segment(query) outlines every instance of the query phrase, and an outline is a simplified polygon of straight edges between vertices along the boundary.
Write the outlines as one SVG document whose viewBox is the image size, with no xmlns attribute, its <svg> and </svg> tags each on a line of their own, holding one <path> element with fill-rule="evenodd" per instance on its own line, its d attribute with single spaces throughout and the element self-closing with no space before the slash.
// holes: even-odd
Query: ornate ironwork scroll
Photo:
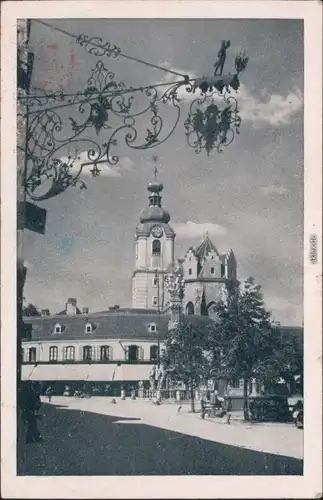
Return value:
<svg viewBox="0 0 323 500">
<path fill-rule="evenodd" d="M 239 131 L 241 120 L 238 114 L 237 100 L 230 94 L 230 90 L 239 88 L 238 74 L 245 69 L 247 58 L 241 54 L 235 61 L 236 74 L 228 77 L 222 75 L 189 80 L 187 76 L 182 80 L 166 84 L 135 88 L 127 88 L 124 82 L 118 82 L 113 72 L 109 71 L 101 60 L 97 60 L 84 90 L 72 95 L 38 89 L 34 89 L 34 94 L 27 96 L 18 90 L 18 100 L 28 108 L 29 124 L 27 138 L 27 161 L 26 190 L 32 200 L 42 200 L 55 196 L 70 186 L 86 187 L 81 177 L 84 167 L 89 166 L 93 177 L 100 174 L 100 166 L 107 165 L 111 168 L 118 164 L 122 141 L 129 147 L 135 150 L 146 150 L 163 144 L 173 133 L 178 125 L 182 109 L 189 104 L 189 112 L 184 124 L 188 144 L 198 153 L 204 148 L 208 153 L 214 150 L 221 152 L 224 146 L 229 145 Z M 96 37 L 96 47 L 90 46 L 93 40 L 81 34 L 77 41 L 95 55 L 107 55 L 116 58 L 120 49 Z M 197 87 L 201 92 L 198 98 L 193 97 Z M 168 129 L 165 125 L 165 113 L 169 115 L 167 121 Z M 105 135 L 102 142 L 98 140 L 101 134 Z"/>
<path fill-rule="evenodd" d="M 81 34 L 76 38 L 76 43 L 85 48 L 89 53 L 99 57 L 104 56 L 110 57 L 117 58 L 121 52 L 121 48 L 117 47 L 117 46 L 105 41 L 100 37 L 89 37 L 85 35 Z"/>
<path fill-rule="evenodd" d="M 236 98 L 231 95 L 228 90 L 221 94 L 216 90 L 209 95 L 205 94 L 200 98 L 194 99 L 190 106 L 188 117 L 185 121 L 184 124 L 188 144 L 199 154 L 204 148 L 208 155 L 215 149 L 219 153 L 223 152 L 223 147 L 230 145 L 234 139 L 235 134 L 239 134 L 241 119 L 238 114 L 238 104 Z"/>
</svg>

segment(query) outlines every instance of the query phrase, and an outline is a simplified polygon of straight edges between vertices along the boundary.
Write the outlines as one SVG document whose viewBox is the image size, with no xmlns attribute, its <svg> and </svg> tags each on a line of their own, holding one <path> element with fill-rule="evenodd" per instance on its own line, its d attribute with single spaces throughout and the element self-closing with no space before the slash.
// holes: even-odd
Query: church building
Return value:
<svg viewBox="0 0 323 500">
<path fill-rule="evenodd" d="M 62 394 L 68 386 L 72 390 L 85 384 L 90 385 L 92 393 L 120 395 L 120 386 L 137 388 L 140 383 L 148 387 L 152 372 L 158 361 L 163 348 L 163 342 L 171 324 L 171 302 L 166 281 L 175 267 L 175 233 L 170 224 L 170 215 L 162 206 L 163 185 L 156 178 L 148 184 L 148 206 L 142 210 L 135 233 L 134 269 L 132 277 L 132 308 L 110 307 L 103 311 L 91 313 L 87 307 L 79 308 L 75 298 L 68 298 L 64 310 L 52 316 L 48 310 L 43 310 L 41 316 L 27 317 L 23 320 L 32 327 L 30 339 L 22 341 L 23 356 L 22 379 L 40 383 L 43 388 L 51 385 L 58 394 Z M 182 269 L 184 282 L 184 297 L 182 303 L 182 314 L 189 316 L 192 322 L 211 322 L 214 305 L 220 300 L 225 300 L 228 287 L 237 281 L 237 264 L 232 248 L 225 253 L 220 253 L 206 233 L 198 248 L 190 247 L 183 258 L 178 260 Z"/>
</svg>

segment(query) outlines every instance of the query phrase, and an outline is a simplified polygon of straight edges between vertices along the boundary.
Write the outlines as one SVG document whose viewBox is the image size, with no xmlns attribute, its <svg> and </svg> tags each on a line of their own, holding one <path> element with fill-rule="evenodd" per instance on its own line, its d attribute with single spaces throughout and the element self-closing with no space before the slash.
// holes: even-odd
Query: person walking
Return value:
<svg viewBox="0 0 323 500">
<path fill-rule="evenodd" d="M 205 415 L 206 411 L 204 397 L 202 396 L 200 401 L 201 409 L 201 417 L 204 421 L 205 418 Z"/>
<path fill-rule="evenodd" d="M 48 398 L 48 402 L 51 402 L 52 395 L 53 391 L 50 385 L 46 390 L 46 394 Z"/>
</svg>

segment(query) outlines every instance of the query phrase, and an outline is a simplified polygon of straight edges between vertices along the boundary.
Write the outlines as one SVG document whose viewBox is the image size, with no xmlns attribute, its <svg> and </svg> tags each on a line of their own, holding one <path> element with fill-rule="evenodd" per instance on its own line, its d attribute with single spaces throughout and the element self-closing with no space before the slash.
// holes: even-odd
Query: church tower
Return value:
<svg viewBox="0 0 323 500">
<path fill-rule="evenodd" d="M 186 314 L 204 315 L 208 315 L 212 316 L 212 309 L 215 304 L 221 300 L 226 300 L 227 290 L 231 283 L 237 283 L 237 264 L 232 248 L 225 254 L 220 254 L 212 242 L 207 233 L 201 244 L 196 248 L 190 247 L 186 253 L 183 265 L 185 285 L 184 308 Z"/>
<path fill-rule="evenodd" d="M 135 269 L 133 274 L 132 293 L 132 308 L 154 309 L 162 311 L 166 304 L 164 278 L 166 273 L 174 264 L 174 251 L 175 233 L 169 224 L 170 218 L 170 214 L 162 207 L 161 200 L 161 193 L 164 185 L 157 180 L 157 170 L 155 169 L 155 180 L 147 185 L 149 202 L 148 207 L 141 212 L 140 219 L 140 224 L 136 227 L 135 242 Z"/>
</svg>

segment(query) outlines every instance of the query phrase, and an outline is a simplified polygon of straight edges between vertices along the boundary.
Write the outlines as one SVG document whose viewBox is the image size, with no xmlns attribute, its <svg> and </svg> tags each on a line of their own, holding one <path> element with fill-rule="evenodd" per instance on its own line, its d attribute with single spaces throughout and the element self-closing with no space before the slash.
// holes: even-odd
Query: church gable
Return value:
<svg viewBox="0 0 323 500">
<path fill-rule="evenodd" d="M 186 253 L 184 258 L 183 267 L 184 275 L 184 279 L 196 279 L 198 274 L 199 269 L 198 268 L 198 260 L 196 256 L 193 248 L 191 247 Z"/>
</svg>

